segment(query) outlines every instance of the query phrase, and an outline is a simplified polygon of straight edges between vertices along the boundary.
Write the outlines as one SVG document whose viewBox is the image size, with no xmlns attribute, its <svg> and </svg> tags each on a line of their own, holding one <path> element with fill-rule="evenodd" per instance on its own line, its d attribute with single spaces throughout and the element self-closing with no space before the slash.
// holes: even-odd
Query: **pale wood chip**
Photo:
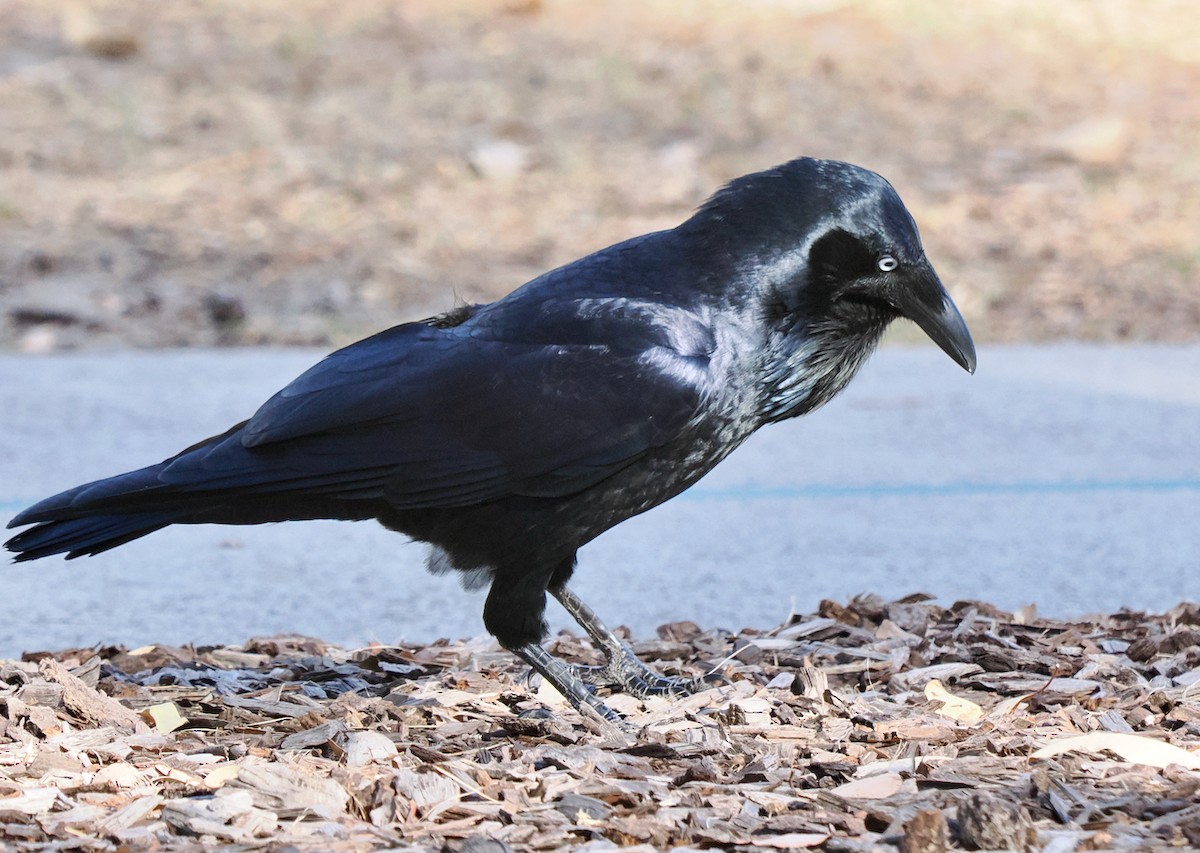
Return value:
<svg viewBox="0 0 1200 853">
<path fill-rule="evenodd" d="M 227 788 L 212 796 L 167 800 L 162 805 L 162 818 L 167 824 L 195 835 L 207 835 L 239 841 L 270 834 L 278 824 L 278 815 L 256 806 L 252 792 L 233 790 Z"/>
<path fill-rule="evenodd" d="M 136 788 L 147 784 L 147 775 L 128 763 L 120 762 L 104 766 L 93 776 L 92 781 L 93 785 L 110 786 L 117 789 Z"/>
<path fill-rule="evenodd" d="M 25 788 L 20 794 L 13 796 L 0 796 L 0 816 L 27 815 L 41 814 L 49 811 L 58 799 L 59 791 L 52 787 Z"/>
<path fill-rule="evenodd" d="M 381 732 L 371 731 L 357 731 L 347 735 L 344 747 L 346 765 L 354 767 L 380 762 L 387 762 L 398 754 L 397 746 L 392 740 Z"/>
<path fill-rule="evenodd" d="M 931 680 L 937 680 L 944 683 L 953 679 L 960 679 L 966 676 L 982 672 L 982 668 L 976 664 L 962 663 L 955 662 L 921 667 L 894 674 L 889 680 L 889 686 L 896 691 L 901 691 L 921 689 Z"/>
<path fill-rule="evenodd" d="M 162 805 L 164 798 L 158 795 L 148 795 L 137 799 L 110 813 L 96 823 L 98 828 L 105 833 L 112 833 L 135 825 L 148 817 Z"/>
<path fill-rule="evenodd" d="M 287 717 L 302 717 L 312 712 L 314 708 L 310 705 L 287 701 L 273 700 L 228 695 L 222 697 L 222 702 L 227 705 L 274 716 Z"/>
<path fill-rule="evenodd" d="M 289 750 L 307 749 L 323 745 L 345 734 L 347 730 L 346 725 L 340 721 L 332 720 L 287 736 L 283 740 L 280 745 L 282 749 Z"/>
<path fill-rule="evenodd" d="M 310 775 L 286 765 L 246 759 L 238 764 L 238 777 L 220 790 L 225 791 L 235 787 L 249 789 L 256 806 L 284 817 L 293 817 L 309 814 L 330 818 L 343 814 L 349 798 L 348 792 L 334 780 Z"/>
<path fill-rule="evenodd" d="M 60 684 L 63 689 L 63 705 L 71 712 L 86 722 L 104 725 L 109 724 L 123 725 L 140 730 L 146 729 L 136 713 L 113 699 L 88 686 L 62 664 L 52 658 L 43 658 L 39 663 L 39 671 L 47 680 Z"/>
</svg>

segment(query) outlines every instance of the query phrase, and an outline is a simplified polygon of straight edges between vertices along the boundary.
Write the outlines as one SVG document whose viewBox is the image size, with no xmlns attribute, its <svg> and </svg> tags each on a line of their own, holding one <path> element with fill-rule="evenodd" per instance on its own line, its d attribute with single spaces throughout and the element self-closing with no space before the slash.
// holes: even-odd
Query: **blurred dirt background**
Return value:
<svg viewBox="0 0 1200 853">
<path fill-rule="evenodd" d="M 1196 340 L 1200 332 L 1200 6 L 1186 0 L 999 0 L 961 5 L 922 0 L 708 2 L 520 0 L 289 0 L 78 3 L 0 0 L 0 349 L 34 352 L 77 347 L 343 343 L 393 323 L 500 296 L 536 274 L 625 237 L 678 223 L 712 190 L 734 176 L 805 154 L 850 160 L 887 175 L 915 213 L 931 256 L 980 340 Z"/>
</svg>

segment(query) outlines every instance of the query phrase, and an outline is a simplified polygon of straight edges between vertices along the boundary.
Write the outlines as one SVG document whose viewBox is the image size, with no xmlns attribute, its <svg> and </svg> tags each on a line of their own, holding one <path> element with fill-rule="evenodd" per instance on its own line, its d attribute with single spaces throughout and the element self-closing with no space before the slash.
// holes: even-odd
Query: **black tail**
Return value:
<svg viewBox="0 0 1200 853">
<path fill-rule="evenodd" d="M 171 464 L 191 456 L 202 458 L 205 451 L 236 435 L 244 424 L 237 424 L 225 433 L 204 440 L 157 464 L 78 486 L 47 498 L 23 510 L 8 523 L 9 528 L 34 525 L 5 542 L 4 547 L 16 554 L 18 563 L 66 552 L 68 559 L 100 553 L 146 535 L 172 524 L 192 520 L 197 510 L 212 503 L 211 495 L 190 494 L 176 484 L 165 482 L 162 475 Z"/>
<path fill-rule="evenodd" d="M 43 500 L 20 513 L 8 523 L 10 528 L 30 524 L 36 525 L 18 534 L 4 544 L 7 549 L 16 553 L 16 561 L 26 561 L 61 553 L 71 558 L 99 553 L 153 532 L 186 517 L 165 495 L 156 495 L 157 475 L 164 465 L 160 464 L 80 486 Z"/>
<path fill-rule="evenodd" d="M 239 436 L 244 424 L 238 424 L 223 434 L 205 440 L 160 463 L 76 487 L 38 502 L 11 519 L 8 528 L 33 525 L 4 543 L 20 562 L 63 553 L 72 558 L 100 553 L 175 523 L 253 524 L 315 518 L 365 519 L 377 516 L 388 466 L 344 470 L 337 464 L 322 466 L 330 454 L 303 457 L 299 463 L 286 457 L 286 450 L 278 447 L 244 447 Z M 308 471 L 303 462 L 315 458 Z"/>
<path fill-rule="evenodd" d="M 66 552 L 68 559 L 100 553 L 151 533 L 182 519 L 180 513 L 162 512 L 125 515 L 107 515 L 42 522 L 7 541 L 4 547 L 16 553 L 15 562 L 27 561 Z"/>
</svg>

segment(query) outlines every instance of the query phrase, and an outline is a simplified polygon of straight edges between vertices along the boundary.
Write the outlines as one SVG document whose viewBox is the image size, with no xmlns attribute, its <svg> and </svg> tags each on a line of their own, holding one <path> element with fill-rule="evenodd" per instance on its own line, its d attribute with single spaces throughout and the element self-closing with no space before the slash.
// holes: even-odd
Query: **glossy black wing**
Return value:
<svg viewBox="0 0 1200 853">
<path fill-rule="evenodd" d="M 643 313 L 620 310 L 612 317 L 580 319 L 577 313 L 558 325 L 541 318 L 537 333 L 515 340 L 483 322 L 444 329 L 420 323 L 396 327 L 331 355 L 270 399 L 240 430 L 231 432 L 218 443 L 181 456 L 159 473 L 159 480 L 187 489 L 301 493 L 341 498 L 385 498 L 396 507 L 453 507 L 514 495 L 553 496 L 574 493 L 601 480 L 678 435 L 698 410 L 707 363 L 706 334 L 693 319 L 685 342 Z"/>
</svg>

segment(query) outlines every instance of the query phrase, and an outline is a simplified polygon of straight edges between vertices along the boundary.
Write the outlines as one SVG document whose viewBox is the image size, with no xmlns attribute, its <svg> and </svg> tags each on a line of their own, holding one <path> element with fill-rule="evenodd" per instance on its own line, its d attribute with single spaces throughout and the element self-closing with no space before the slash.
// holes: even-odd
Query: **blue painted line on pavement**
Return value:
<svg viewBox="0 0 1200 853">
<path fill-rule="evenodd" d="M 845 485 L 817 484 L 782 486 L 749 485 L 724 488 L 698 487 L 683 493 L 681 497 L 691 500 L 726 501 L 845 498 L 850 497 L 925 497 L 1013 494 L 1077 494 L 1111 492 L 1147 492 L 1200 491 L 1200 478 L 1134 480 L 1040 481 L 871 484 L 849 484 Z M 0 512 L 15 512 L 33 504 L 37 499 L 17 500 L 0 500 Z"/>
</svg>

